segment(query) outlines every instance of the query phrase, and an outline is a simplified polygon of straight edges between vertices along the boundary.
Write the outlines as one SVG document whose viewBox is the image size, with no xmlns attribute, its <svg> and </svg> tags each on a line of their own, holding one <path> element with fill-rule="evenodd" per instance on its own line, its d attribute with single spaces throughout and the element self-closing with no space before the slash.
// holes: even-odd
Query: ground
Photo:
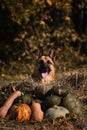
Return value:
<svg viewBox="0 0 87 130">
<path fill-rule="evenodd" d="M 20 122 L 13 120 L 8 120 L 8 118 L 2 119 L 0 117 L 0 130 L 33 130 L 60 130 L 58 129 L 65 130 L 87 130 L 87 97 L 87 73 L 86 69 L 80 68 L 82 69 L 74 70 L 60 73 L 57 73 L 56 78 L 56 82 L 57 80 L 59 84 L 61 84 L 69 89 L 69 92 L 74 94 L 75 95 L 76 95 L 83 105 L 84 113 L 84 117 L 79 117 L 67 119 L 55 119 L 57 120 L 47 119 L 45 116 L 42 122 L 37 122 L 33 120 L 32 119 L 26 122 Z M 15 83 L 21 85 L 19 84 L 26 86 L 24 85 L 29 83 L 29 75 L 18 75 L 14 76 L 1 74 L 0 77 L 0 88 L 1 88 L 5 87 L 10 86 Z"/>
</svg>

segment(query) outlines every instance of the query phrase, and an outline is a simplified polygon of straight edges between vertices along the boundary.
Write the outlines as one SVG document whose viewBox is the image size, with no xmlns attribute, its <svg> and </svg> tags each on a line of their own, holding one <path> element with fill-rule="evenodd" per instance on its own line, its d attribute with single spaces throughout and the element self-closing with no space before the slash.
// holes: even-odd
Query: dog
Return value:
<svg viewBox="0 0 87 130">
<path fill-rule="evenodd" d="M 54 56 L 54 51 L 55 53 L 54 49 L 51 50 L 49 55 L 43 55 L 43 51 L 39 49 L 38 52 L 38 54 L 35 66 L 34 67 L 33 76 L 32 74 L 33 78 L 34 80 L 35 78 L 35 81 L 42 85 L 51 83 L 51 82 L 55 80 L 55 71 Z"/>
</svg>

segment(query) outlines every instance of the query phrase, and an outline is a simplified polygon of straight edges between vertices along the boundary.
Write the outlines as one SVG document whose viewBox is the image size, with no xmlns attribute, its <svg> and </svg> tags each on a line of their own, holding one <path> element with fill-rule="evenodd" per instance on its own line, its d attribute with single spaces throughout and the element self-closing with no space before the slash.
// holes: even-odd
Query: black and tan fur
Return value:
<svg viewBox="0 0 87 130">
<path fill-rule="evenodd" d="M 48 56 L 47 55 L 43 55 L 43 53 L 39 53 L 41 52 L 39 50 L 38 56 L 34 69 L 33 74 L 33 78 L 38 82 L 41 84 L 44 84 L 42 85 L 50 83 L 55 80 L 55 70 L 54 59 L 53 61 L 54 57 L 54 51 L 53 48 Z"/>
</svg>

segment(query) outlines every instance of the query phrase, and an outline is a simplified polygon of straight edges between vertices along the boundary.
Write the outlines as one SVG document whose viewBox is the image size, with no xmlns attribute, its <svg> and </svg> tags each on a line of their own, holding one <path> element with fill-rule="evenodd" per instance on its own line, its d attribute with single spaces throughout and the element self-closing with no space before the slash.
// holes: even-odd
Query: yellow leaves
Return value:
<svg viewBox="0 0 87 130">
<path fill-rule="evenodd" d="M 53 0 L 47 0 L 45 1 L 49 4 L 48 5 L 52 6 L 53 2 Z"/>
<path fill-rule="evenodd" d="M 1 77 L 5 77 L 5 76 L 4 72 L 2 75 L 1 73 Z"/>
<path fill-rule="evenodd" d="M 70 13 L 72 8 L 71 4 L 67 3 L 64 3 L 62 8 L 66 14 L 69 14 Z"/>
<path fill-rule="evenodd" d="M 70 18 L 71 17 L 67 16 L 65 17 L 65 21 L 66 21 L 70 22 Z"/>
<path fill-rule="evenodd" d="M 63 6 L 63 8 L 67 9 L 71 9 L 71 5 L 69 3 L 65 3 Z"/>
<path fill-rule="evenodd" d="M 71 34 L 72 41 L 76 41 L 77 37 L 77 35 L 75 34 Z"/>
<path fill-rule="evenodd" d="M 13 93 L 14 92 L 16 91 L 16 86 L 12 86 Z"/>
<path fill-rule="evenodd" d="M 55 3 L 56 7 L 61 8 L 62 7 L 62 3 L 58 1 L 58 2 Z"/>
<path fill-rule="evenodd" d="M 45 21 L 41 20 L 40 23 L 40 25 L 45 25 L 46 24 Z"/>
</svg>

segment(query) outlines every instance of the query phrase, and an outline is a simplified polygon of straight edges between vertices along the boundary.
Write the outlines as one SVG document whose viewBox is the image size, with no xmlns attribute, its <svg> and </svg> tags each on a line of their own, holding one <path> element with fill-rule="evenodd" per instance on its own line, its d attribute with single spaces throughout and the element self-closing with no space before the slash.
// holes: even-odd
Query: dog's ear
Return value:
<svg viewBox="0 0 87 130">
<path fill-rule="evenodd" d="M 40 58 L 43 54 L 43 48 L 42 47 L 38 47 L 37 54 L 38 58 Z"/>
<path fill-rule="evenodd" d="M 55 57 L 55 49 L 54 48 L 50 50 L 50 55 L 49 53 L 50 58 L 54 61 Z"/>
<path fill-rule="evenodd" d="M 39 48 L 35 50 L 31 53 L 36 57 L 36 59 L 40 58 L 43 54 L 43 50 L 42 47 L 37 47 Z"/>
</svg>

